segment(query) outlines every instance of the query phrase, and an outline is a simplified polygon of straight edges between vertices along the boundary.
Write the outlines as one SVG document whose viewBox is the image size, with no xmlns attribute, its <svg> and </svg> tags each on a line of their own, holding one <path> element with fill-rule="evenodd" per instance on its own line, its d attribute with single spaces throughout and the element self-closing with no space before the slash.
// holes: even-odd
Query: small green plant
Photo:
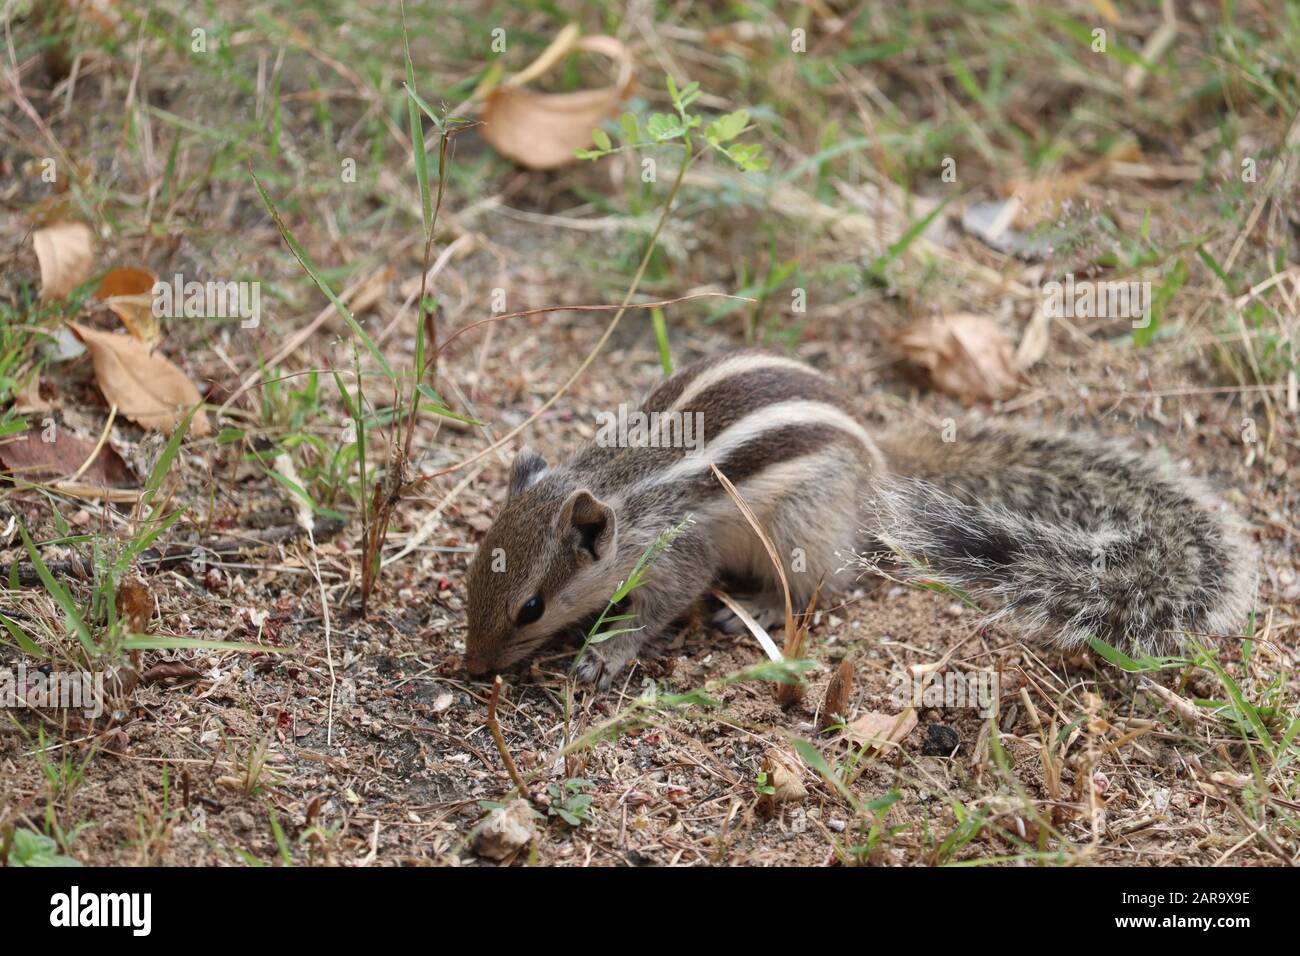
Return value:
<svg viewBox="0 0 1300 956">
<path fill-rule="evenodd" d="M 570 827 L 576 828 L 592 821 L 591 808 L 594 786 L 590 781 L 580 778 L 570 778 L 561 783 L 548 784 L 546 790 L 551 802 L 548 808 L 548 816 L 558 818 Z"/>
<path fill-rule="evenodd" d="M 7 846 L 5 857 L 6 865 L 12 867 L 78 867 L 82 864 L 73 858 L 59 853 L 59 847 L 55 840 L 45 835 L 26 829 L 20 829 L 13 832 Z"/>
<path fill-rule="evenodd" d="M 575 154 L 580 159 L 595 160 L 622 150 L 669 144 L 680 145 L 690 154 L 695 148 L 691 133 L 703 124 L 703 118 L 687 110 L 701 95 L 700 83 L 692 81 L 680 90 L 670 74 L 665 83 L 677 115 L 654 113 L 647 120 L 643 131 L 639 120 L 635 114 L 626 111 L 620 118 L 618 126 L 623 145 L 616 147 L 607 131 L 597 128 L 592 136 L 596 149 L 578 149 Z M 762 171 L 768 169 L 769 159 L 762 154 L 762 145 L 735 143 L 736 139 L 749 128 L 750 113 L 742 109 L 717 117 L 704 128 L 702 152 L 708 150 L 719 152 L 743 171 Z"/>
<path fill-rule="evenodd" d="M 740 135 L 750 128 L 750 113 L 743 109 L 719 116 L 704 126 L 704 118 L 687 109 L 701 96 L 700 84 L 692 81 L 679 90 L 673 76 L 667 75 L 666 86 L 676 114 L 652 113 L 643 125 L 633 112 L 622 113 L 616 130 L 621 144 L 617 146 L 606 129 L 596 128 L 592 134 L 593 148 L 580 148 L 574 152 L 578 159 L 595 160 L 620 152 L 665 146 L 682 148 L 683 160 L 664 211 L 665 217 L 686 169 L 705 152 L 717 152 L 743 172 L 761 172 L 768 168 L 770 161 L 763 153 L 761 144 L 735 143 Z M 653 326 L 665 373 L 671 370 L 671 359 L 666 325 L 652 314 Z M 633 286 L 639 281 L 655 245 L 653 239 Z M 698 132 L 693 135 L 703 125 L 703 143 L 697 150 Z"/>
</svg>

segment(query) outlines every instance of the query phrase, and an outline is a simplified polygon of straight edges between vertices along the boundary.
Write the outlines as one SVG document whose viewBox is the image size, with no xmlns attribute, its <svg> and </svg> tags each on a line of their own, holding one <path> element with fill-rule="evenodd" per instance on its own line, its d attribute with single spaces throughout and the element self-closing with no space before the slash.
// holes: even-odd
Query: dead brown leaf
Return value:
<svg viewBox="0 0 1300 956">
<path fill-rule="evenodd" d="M 531 169 L 552 169 L 575 162 L 575 150 L 592 146 L 592 132 L 605 117 L 612 115 L 632 85 L 632 56 L 626 46 L 611 36 L 576 37 L 576 31 L 566 31 L 531 66 L 488 93 L 482 116 L 484 139 L 506 157 Z M 594 52 L 610 59 L 618 65 L 618 77 L 612 86 L 565 93 L 545 94 L 523 88 L 523 83 L 545 72 L 572 50 Z"/>
<path fill-rule="evenodd" d="M 32 425 L 26 433 L 0 444 L 0 466 L 16 477 L 33 482 L 45 482 L 69 477 L 75 474 L 95 451 L 96 445 L 62 428 L 47 429 Z M 137 486 L 137 482 L 124 461 L 112 447 L 105 443 L 80 479 L 86 484 L 120 488 Z"/>
<path fill-rule="evenodd" d="M 152 349 L 162 340 L 163 334 L 159 323 L 152 310 L 153 299 L 152 290 L 157 280 L 156 276 L 148 270 L 135 268 L 115 268 L 105 275 L 95 293 L 95 298 L 104 302 L 119 318 L 130 333 Z"/>
<path fill-rule="evenodd" d="M 107 333 L 76 323 L 67 323 L 86 346 L 93 360 L 97 382 L 106 399 L 117 406 L 122 414 L 145 428 L 166 431 L 174 427 L 188 410 L 201 402 L 201 395 L 183 371 L 159 352 L 151 352 L 145 344 L 130 336 Z M 212 428 L 202 408 L 196 411 L 190 426 L 190 434 L 201 437 L 209 433 Z"/>
<path fill-rule="evenodd" d="M 846 736 L 857 744 L 882 750 L 895 748 L 918 724 L 914 709 L 908 708 L 903 714 L 897 715 L 878 712 L 867 712 L 855 719 L 846 729 Z"/>
<path fill-rule="evenodd" d="M 142 634 L 147 632 L 154 609 L 154 601 L 144 580 L 137 575 L 123 578 L 118 585 L 115 600 L 118 617 L 128 633 Z"/>
<path fill-rule="evenodd" d="M 840 664 L 827 686 L 819 720 L 819 729 L 824 731 L 829 727 L 843 721 L 848 711 L 849 699 L 852 691 L 854 672 L 851 659 L 846 657 Z"/>
<path fill-rule="evenodd" d="M 202 671 L 188 664 L 177 662 L 164 662 L 150 667 L 141 674 L 140 681 L 145 684 L 150 684 L 172 679 L 182 680 L 198 678 L 202 676 Z"/>
<path fill-rule="evenodd" d="M 1018 391 L 1021 381 L 1013 366 L 1014 350 L 1011 341 L 992 319 L 974 314 L 960 313 L 919 321 L 906 329 L 896 338 L 896 343 L 910 361 L 927 369 L 935 387 L 969 404 L 982 399 L 1007 399 Z"/>
<path fill-rule="evenodd" d="M 769 749 L 764 755 L 760 766 L 766 775 L 766 783 L 775 791 L 768 796 L 775 802 L 796 802 L 805 798 L 808 792 L 802 781 L 803 771 L 801 762 L 792 754 L 775 749 Z"/>
<path fill-rule="evenodd" d="M 33 374 L 21 390 L 14 397 L 13 411 L 21 415 L 31 414 L 51 410 L 54 406 L 54 402 L 43 397 L 40 390 L 40 374 Z"/>
<path fill-rule="evenodd" d="M 48 301 L 63 298 L 90 276 L 94 250 L 93 233 L 89 227 L 80 222 L 57 222 L 33 232 L 33 241 L 41 275 L 41 300 Z"/>
</svg>

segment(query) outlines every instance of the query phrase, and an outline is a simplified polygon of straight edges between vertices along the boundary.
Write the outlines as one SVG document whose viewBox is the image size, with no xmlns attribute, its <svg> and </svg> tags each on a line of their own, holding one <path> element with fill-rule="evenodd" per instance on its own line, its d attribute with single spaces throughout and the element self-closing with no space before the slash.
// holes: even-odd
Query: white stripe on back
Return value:
<svg viewBox="0 0 1300 956">
<path fill-rule="evenodd" d="M 761 407 L 735 422 L 714 437 L 706 436 L 703 453 L 680 459 L 662 471 L 637 482 L 634 491 L 647 487 L 689 478 L 708 472 L 711 464 L 719 464 L 734 451 L 767 432 L 790 426 L 830 425 L 854 437 L 874 456 L 879 452 L 864 427 L 836 406 L 812 400 L 791 400 Z"/>
<path fill-rule="evenodd" d="M 820 374 L 801 361 L 781 356 L 764 354 L 742 353 L 723 360 L 697 375 L 686 387 L 669 409 L 674 410 L 681 410 L 705 390 L 730 377 L 754 370 L 769 368 L 774 370 L 783 369 L 791 369 L 815 375 Z"/>
</svg>

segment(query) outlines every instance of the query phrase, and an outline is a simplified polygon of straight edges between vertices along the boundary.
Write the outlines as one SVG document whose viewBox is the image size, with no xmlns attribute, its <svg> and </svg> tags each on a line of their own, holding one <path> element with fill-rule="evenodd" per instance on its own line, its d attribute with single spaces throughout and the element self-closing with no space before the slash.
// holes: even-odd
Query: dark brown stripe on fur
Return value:
<svg viewBox="0 0 1300 956">
<path fill-rule="evenodd" d="M 785 368 L 768 368 L 739 373 L 709 387 L 695 397 L 683 411 L 687 413 L 702 412 L 706 439 L 716 438 L 734 423 L 766 406 L 787 401 L 802 400 L 823 402 L 852 414 L 839 389 L 814 372 Z"/>
<path fill-rule="evenodd" d="M 791 425 L 774 429 L 752 439 L 730 453 L 723 461 L 718 463 L 718 468 L 728 479 L 737 484 L 757 475 L 769 467 L 813 453 L 835 442 L 856 441 L 847 433 L 832 425 Z M 711 469 L 683 480 L 697 482 L 721 490 Z"/>
</svg>

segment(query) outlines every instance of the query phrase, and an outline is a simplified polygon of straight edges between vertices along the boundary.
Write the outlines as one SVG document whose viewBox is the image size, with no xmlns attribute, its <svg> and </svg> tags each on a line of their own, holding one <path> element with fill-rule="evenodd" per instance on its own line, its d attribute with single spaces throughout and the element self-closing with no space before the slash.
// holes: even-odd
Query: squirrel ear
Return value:
<svg viewBox="0 0 1300 956">
<path fill-rule="evenodd" d="M 571 529 L 576 534 L 578 546 L 594 559 L 599 560 L 607 554 L 614 544 L 616 531 L 616 520 L 613 510 L 583 488 L 572 493 L 564 503 L 557 519 L 557 531 L 563 534 Z"/>
<path fill-rule="evenodd" d="M 517 455 L 512 464 L 509 482 L 508 498 L 514 498 L 539 480 L 548 468 L 547 463 L 542 457 L 526 445 Z"/>
</svg>

